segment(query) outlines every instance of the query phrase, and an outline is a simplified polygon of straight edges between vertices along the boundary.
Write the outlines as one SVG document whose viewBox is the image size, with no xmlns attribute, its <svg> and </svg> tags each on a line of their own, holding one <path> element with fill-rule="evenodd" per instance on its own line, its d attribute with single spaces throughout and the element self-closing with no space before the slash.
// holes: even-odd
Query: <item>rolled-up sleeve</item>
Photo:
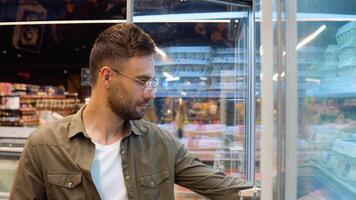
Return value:
<svg viewBox="0 0 356 200">
<path fill-rule="evenodd" d="M 27 142 L 21 155 L 19 163 L 13 184 L 10 194 L 10 200 L 37 200 L 46 198 L 45 189 L 44 185 L 42 172 L 41 168 L 38 154 L 39 146 L 33 146 L 31 142 L 31 136 Z"/>
</svg>

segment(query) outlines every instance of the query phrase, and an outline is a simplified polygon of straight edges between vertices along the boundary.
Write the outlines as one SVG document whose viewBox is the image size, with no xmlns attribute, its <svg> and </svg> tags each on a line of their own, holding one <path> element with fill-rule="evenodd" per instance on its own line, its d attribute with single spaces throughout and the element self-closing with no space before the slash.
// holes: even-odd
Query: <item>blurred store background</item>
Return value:
<svg viewBox="0 0 356 200">
<path fill-rule="evenodd" d="M 283 137 L 273 141 L 281 140 L 284 145 L 286 135 L 285 122 L 276 120 L 278 116 L 285 120 L 287 103 L 286 99 L 289 64 L 285 59 L 291 52 L 282 47 L 281 58 L 287 63 L 277 70 L 275 66 L 265 65 L 261 59 L 273 47 L 263 46 L 260 38 L 266 33 L 261 25 L 262 0 L 253 2 L 248 0 L 237 1 L 136 0 L 133 7 L 133 22 L 150 34 L 156 42 L 160 51 L 156 60 L 156 73 L 160 81 L 157 96 L 144 118 L 152 121 L 176 136 L 187 148 L 204 162 L 230 175 L 255 181 L 258 186 L 261 182 L 260 152 L 263 121 L 261 116 L 262 104 L 263 67 L 273 69 L 273 88 L 270 94 L 273 99 L 273 113 L 269 113 L 275 126 L 273 133 L 280 132 Z M 127 17 L 127 4 L 125 0 L 0 0 L 0 147 L 6 147 L 4 151 L 0 150 L 0 194 L 9 192 L 21 147 L 29 133 L 37 127 L 76 112 L 90 98 L 90 81 L 88 69 L 89 52 L 96 36 L 103 30 L 114 23 L 125 22 Z M 295 136 L 297 170 L 296 177 L 296 199 L 356 199 L 356 191 L 353 186 L 356 181 L 356 14 L 356 2 L 344 0 L 335 1 L 327 0 L 294 0 L 297 32 L 295 40 L 296 72 L 297 87 L 295 91 L 297 102 L 297 129 L 292 131 Z M 274 174 L 280 173 L 282 177 L 274 177 L 273 182 L 284 181 L 285 167 L 288 159 L 285 154 L 280 154 L 279 164 L 274 165 Z M 198 195 L 177 186 L 176 199 L 203 199 Z M 278 193 L 284 195 L 283 186 L 274 191 L 275 199 L 279 199 Z M 289 40 L 286 34 L 281 46 L 285 47 Z M 289 31 L 283 26 L 281 31 L 285 34 Z M 288 0 L 278 0 L 284 6 Z M 282 151 L 287 151 L 288 146 L 283 146 Z M 36 25 L 35 21 L 46 21 Z M 255 36 L 251 30 L 252 26 L 255 30 Z M 249 174 L 253 168 L 253 178 Z"/>
</svg>

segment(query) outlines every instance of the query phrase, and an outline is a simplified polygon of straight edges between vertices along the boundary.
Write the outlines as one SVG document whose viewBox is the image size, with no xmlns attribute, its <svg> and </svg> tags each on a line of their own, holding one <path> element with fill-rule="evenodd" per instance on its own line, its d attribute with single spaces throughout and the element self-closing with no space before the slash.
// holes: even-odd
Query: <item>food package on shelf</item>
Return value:
<svg viewBox="0 0 356 200">
<path fill-rule="evenodd" d="M 184 137 L 181 141 L 187 148 L 202 149 L 214 149 L 222 146 L 223 144 L 222 140 L 220 138 L 216 138 L 205 136 L 201 136 L 199 137 L 193 137 L 195 138 L 189 137 Z"/>
<path fill-rule="evenodd" d="M 0 95 L 11 95 L 12 89 L 13 85 L 12 87 L 12 83 L 0 82 Z"/>
<path fill-rule="evenodd" d="M 183 134 L 185 137 L 194 138 L 202 136 L 215 137 L 221 136 L 225 131 L 226 129 L 226 125 L 222 124 L 188 124 L 183 127 Z"/>
</svg>

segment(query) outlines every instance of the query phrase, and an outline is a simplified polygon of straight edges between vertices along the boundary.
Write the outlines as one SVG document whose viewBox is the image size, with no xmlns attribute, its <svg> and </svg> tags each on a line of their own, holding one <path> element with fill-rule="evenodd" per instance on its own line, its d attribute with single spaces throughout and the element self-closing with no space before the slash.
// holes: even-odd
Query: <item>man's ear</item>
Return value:
<svg viewBox="0 0 356 200">
<path fill-rule="evenodd" d="M 103 66 L 99 72 L 99 77 L 102 77 L 103 83 L 106 87 L 109 86 L 109 85 L 111 82 L 110 74 L 111 72 L 109 68 L 110 67 L 104 66 Z"/>
</svg>

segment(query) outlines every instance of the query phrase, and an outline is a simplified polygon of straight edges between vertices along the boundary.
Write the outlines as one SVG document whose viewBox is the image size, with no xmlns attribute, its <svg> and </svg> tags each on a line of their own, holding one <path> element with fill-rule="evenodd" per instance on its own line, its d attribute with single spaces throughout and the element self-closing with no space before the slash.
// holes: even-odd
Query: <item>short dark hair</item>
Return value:
<svg viewBox="0 0 356 200">
<path fill-rule="evenodd" d="M 94 44 L 91 50 L 89 62 L 89 66 L 92 80 L 92 85 L 96 85 L 98 73 L 102 66 L 108 64 L 118 66 L 124 61 L 136 56 L 141 56 L 154 55 L 156 45 L 152 38 L 140 28 L 138 26 L 131 24 L 121 23 L 110 27 L 103 31 L 99 35 L 96 39 Z"/>
</svg>

